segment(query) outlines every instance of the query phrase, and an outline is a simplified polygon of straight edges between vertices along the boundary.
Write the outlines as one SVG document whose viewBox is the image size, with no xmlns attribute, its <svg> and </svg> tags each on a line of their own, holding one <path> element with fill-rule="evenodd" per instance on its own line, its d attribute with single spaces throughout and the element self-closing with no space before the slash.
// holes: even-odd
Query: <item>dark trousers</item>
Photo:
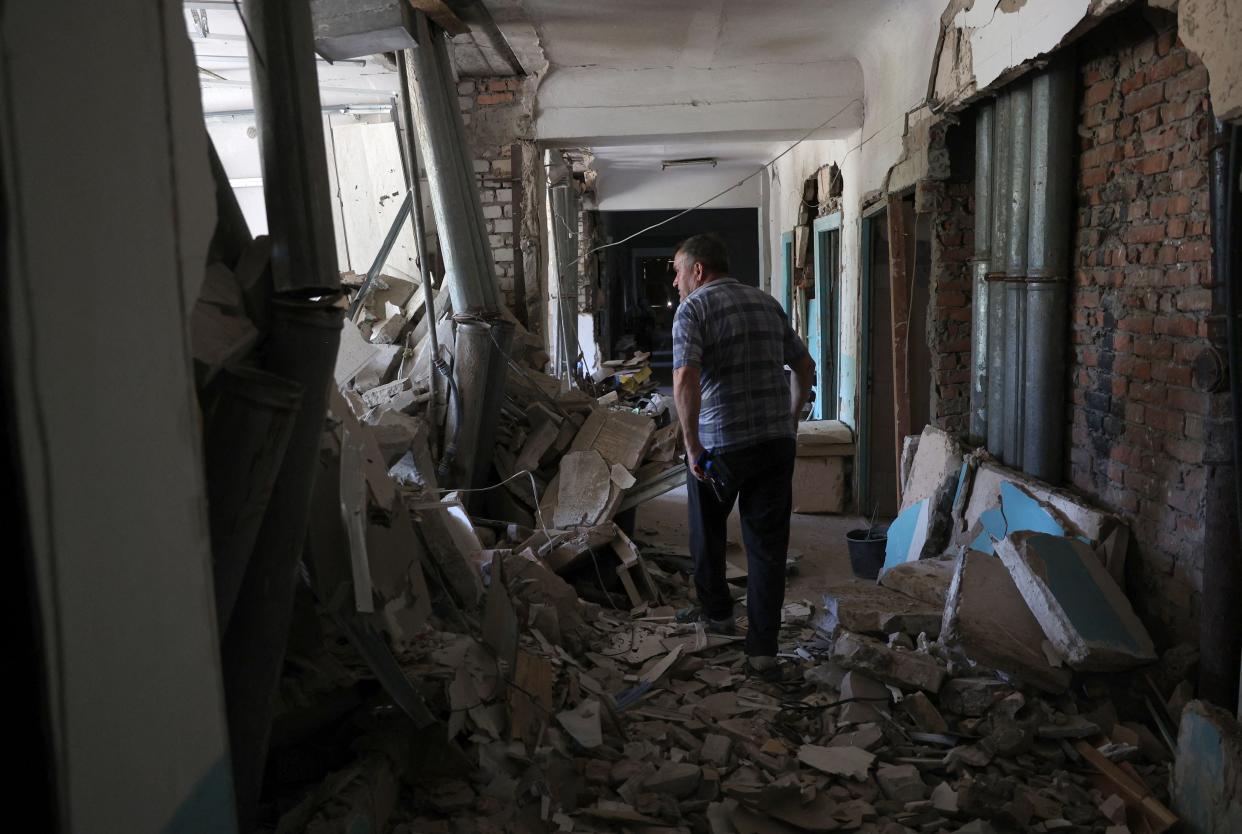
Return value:
<svg viewBox="0 0 1242 834">
<path fill-rule="evenodd" d="M 713 619 L 723 619 L 732 615 L 733 600 L 725 579 L 726 564 L 727 520 L 735 503 L 740 499 L 741 528 L 748 561 L 747 612 L 749 622 L 746 643 L 748 656 L 775 656 L 785 592 L 785 573 L 792 504 L 792 480 L 796 448 L 794 439 L 776 439 L 738 450 L 719 453 L 731 477 L 720 500 L 709 483 L 698 481 L 690 471 L 687 482 L 691 553 L 694 561 L 696 593 L 704 612 Z"/>
</svg>

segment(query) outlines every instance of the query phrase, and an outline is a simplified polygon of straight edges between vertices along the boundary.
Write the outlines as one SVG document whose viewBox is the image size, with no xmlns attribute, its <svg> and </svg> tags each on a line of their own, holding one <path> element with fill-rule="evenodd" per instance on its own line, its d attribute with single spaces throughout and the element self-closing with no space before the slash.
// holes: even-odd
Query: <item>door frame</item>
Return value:
<svg viewBox="0 0 1242 834">
<path fill-rule="evenodd" d="M 779 300 L 788 317 L 792 320 L 794 251 L 794 235 L 793 231 L 781 233 L 781 254 L 780 261 L 781 265 L 782 287 Z"/>
<path fill-rule="evenodd" d="M 837 419 L 839 415 L 840 343 L 840 236 L 842 216 L 840 211 L 816 219 L 812 226 L 812 236 L 815 292 L 815 310 L 808 323 L 808 333 L 812 356 L 819 370 L 816 379 L 816 396 L 813 419 Z M 826 244 L 829 236 L 834 230 L 837 234 L 837 275 L 829 276 L 826 262 L 828 251 Z"/>
<path fill-rule="evenodd" d="M 860 275 L 861 313 L 861 328 L 860 365 L 857 382 L 859 399 L 858 408 L 857 454 L 856 459 L 858 512 L 867 516 L 871 498 L 870 468 L 871 464 L 870 444 L 873 431 L 871 401 L 874 389 L 871 364 L 874 311 L 873 293 L 874 287 L 872 239 L 875 223 L 887 223 L 887 205 L 882 200 L 861 217 Z"/>
</svg>

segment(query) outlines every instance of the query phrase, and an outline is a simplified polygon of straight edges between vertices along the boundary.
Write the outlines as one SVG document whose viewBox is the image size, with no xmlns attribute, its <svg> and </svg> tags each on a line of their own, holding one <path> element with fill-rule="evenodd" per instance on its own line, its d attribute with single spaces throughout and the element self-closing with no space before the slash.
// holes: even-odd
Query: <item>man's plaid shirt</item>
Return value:
<svg viewBox="0 0 1242 834">
<path fill-rule="evenodd" d="M 774 298 L 758 289 L 726 276 L 711 281 L 691 293 L 678 307 L 673 326 L 673 368 L 688 366 L 700 369 L 702 402 L 699 418 L 699 438 L 705 449 L 720 451 L 743 448 L 771 439 L 796 437 L 796 424 L 790 410 L 790 391 L 784 367 L 806 355 L 806 348 L 789 324 L 788 317 Z"/>
</svg>

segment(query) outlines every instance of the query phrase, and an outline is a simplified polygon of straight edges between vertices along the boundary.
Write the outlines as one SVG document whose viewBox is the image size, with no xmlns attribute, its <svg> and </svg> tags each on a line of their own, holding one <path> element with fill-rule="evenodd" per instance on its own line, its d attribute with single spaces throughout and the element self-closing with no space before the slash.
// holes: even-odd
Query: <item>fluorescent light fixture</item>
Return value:
<svg viewBox="0 0 1242 834">
<path fill-rule="evenodd" d="M 713 168 L 717 166 L 717 159 L 713 157 L 701 157 L 697 158 L 690 158 L 670 160 L 663 160 L 661 164 L 662 171 L 671 167 L 680 167 L 700 165 L 709 165 Z"/>
</svg>

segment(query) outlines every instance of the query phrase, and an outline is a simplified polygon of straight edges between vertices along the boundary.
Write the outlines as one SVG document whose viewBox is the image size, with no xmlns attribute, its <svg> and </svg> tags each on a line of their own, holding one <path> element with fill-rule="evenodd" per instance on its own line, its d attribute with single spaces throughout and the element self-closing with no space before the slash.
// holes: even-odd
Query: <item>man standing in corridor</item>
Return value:
<svg viewBox="0 0 1242 834">
<path fill-rule="evenodd" d="M 701 620 L 710 632 L 731 633 L 734 629 L 733 600 L 725 580 L 726 523 L 735 502 L 740 501 L 741 527 L 748 560 L 746 651 L 750 672 L 772 680 L 781 677 L 776 655 L 784 593 L 798 415 L 809 396 L 815 365 L 778 303 L 769 295 L 730 276 L 726 246 L 717 235 L 709 234 L 687 238 L 675 253 L 676 285 L 681 301 L 674 320 L 674 399 L 683 432 L 689 472 L 687 482 L 690 540 L 699 608 L 678 613 L 679 621 Z M 787 381 L 785 366 L 793 371 Z"/>
</svg>

